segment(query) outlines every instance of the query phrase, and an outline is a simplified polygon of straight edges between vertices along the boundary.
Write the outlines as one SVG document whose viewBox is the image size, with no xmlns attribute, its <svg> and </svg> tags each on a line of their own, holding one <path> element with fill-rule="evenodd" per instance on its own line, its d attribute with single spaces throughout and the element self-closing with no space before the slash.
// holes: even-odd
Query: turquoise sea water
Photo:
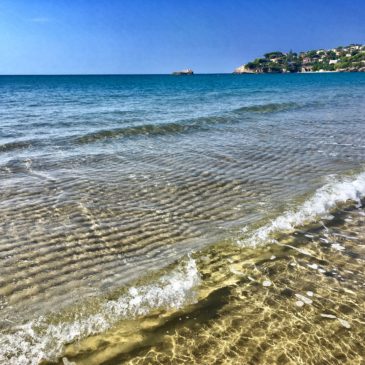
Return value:
<svg viewBox="0 0 365 365">
<path fill-rule="evenodd" d="M 250 252 L 250 259 L 264 247 L 277 245 L 273 236 L 325 219 L 351 200 L 360 208 L 365 191 L 365 74 L 359 73 L 328 74 L 246 75 L 141 76 L 0 76 L 0 364 L 38 364 L 43 360 L 60 362 L 67 346 L 95 334 L 99 336 L 128 319 L 143 318 L 154 310 L 180 310 L 201 300 L 216 285 L 224 288 L 227 278 L 214 286 L 204 282 L 204 272 L 213 270 L 212 258 L 216 245 L 226 245 L 225 255 Z M 69 355 L 77 363 L 98 364 L 111 356 L 110 365 L 125 362 L 106 346 L 113 355 L 82 356 L 75 350 Z M 139 363 L 153 363 L 152 359 L 146 360 L 143 355 Z"/>
</svg>

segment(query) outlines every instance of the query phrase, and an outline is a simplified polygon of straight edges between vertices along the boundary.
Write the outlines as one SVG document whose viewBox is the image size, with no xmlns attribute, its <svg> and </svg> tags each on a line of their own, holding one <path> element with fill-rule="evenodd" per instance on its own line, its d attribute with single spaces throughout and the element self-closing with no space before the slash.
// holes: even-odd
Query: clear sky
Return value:
<svg viewBox="0 0 365 365">
<path fill-rule="evenodd" d="M 0 0 L 0 74 L 121 73 L 165 73 L 189 67 L 197 73 L 230 72 L 236 67 L 269 51 L 295 51 L 334 47 L 351 43 L 365 43 L 365 0 L 168 0 Z"/>
</svg>

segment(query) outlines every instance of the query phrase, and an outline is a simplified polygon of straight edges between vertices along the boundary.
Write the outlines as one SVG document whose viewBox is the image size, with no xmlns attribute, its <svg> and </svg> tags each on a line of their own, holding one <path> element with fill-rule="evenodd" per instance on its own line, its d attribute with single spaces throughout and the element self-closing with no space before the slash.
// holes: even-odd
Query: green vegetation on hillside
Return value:
<svg viewBox="0 0 365 365">
<path fill-rule="evenodd" d="M 351 71 L 365 72 L 365 46 L 358 44 L 352 44 L 345 47 L 339 47 L 329 50 L 313 50 L 305 52 L 295 53 L 291 51 L 287 53 L 277 51 L 264 54 L 264 58 L 258 58 L 236 69 L 235 73 L 278 73 L 313 72 L 336 71 L 342 72 Z"/>
</svg>

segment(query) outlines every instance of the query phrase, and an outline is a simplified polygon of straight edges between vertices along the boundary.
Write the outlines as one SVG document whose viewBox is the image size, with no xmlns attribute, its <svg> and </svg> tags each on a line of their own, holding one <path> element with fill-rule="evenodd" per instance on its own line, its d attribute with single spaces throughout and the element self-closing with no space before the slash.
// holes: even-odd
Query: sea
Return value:
<svg viewBox="0 0 365 365">
<path fill-rule="evenodd" d="M 319 74 L 206 75 L 178 76 L 162 75 L 0 76 L 0 365 L 232 364 L 304 365 L 365 364 L 365 73 L 323 73 Z"/>
</svg>

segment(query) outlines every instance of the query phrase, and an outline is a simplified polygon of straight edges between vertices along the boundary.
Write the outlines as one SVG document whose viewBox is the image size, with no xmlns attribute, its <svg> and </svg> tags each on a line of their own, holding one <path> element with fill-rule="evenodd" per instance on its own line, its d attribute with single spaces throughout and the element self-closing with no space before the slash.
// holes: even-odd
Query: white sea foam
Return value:
<svg viewBox="0 0 365 365">
<path fill-rule="evenodd" d="M 0 364 L 13 365 L 36 365 L 43 359 L 51 360 L 62 355 L 64 345 L 85 337 L 105 331 L 118 321 L 124 319 L 142 316 L 157 308 L 177 309 L 189 303 L 196 301 L 196 287 L 200 281 L 200 276 L 195 262 L 190 256 L 185 265 L 169 274 L 161 277 L 155 284 L 145 285 L 130 288 L 127 294 L 115 300 L 111 300 L 104 303 L 96 314 L 80 317 L 68 322 L 53 324 L 47 323 L 47 319 L 43 317 L 15 328 L 12 333 L 0 334 Z"/>
<path fill-rule="evenodd" d="M 316 191 L 314 195 L 293 211 L 289 211 L 279 216 L 268 224 L 258 229 L 247 239 L 238 241 L 240 245 L 244 246 L 248 245 L 253 246 L 260 244 L 269 243 L 275 241 L 270 237 L 274 232 L 287 231 L 291 231 L 295 228 L 314 221 L 327 215 L 337 204 L 344 203 L 350 200 L 357 203 L 357 207 L 361 207 L 361 200 L 365 195 L 365 172 L 351 178 L 334 179 Z"/>
</svg>

